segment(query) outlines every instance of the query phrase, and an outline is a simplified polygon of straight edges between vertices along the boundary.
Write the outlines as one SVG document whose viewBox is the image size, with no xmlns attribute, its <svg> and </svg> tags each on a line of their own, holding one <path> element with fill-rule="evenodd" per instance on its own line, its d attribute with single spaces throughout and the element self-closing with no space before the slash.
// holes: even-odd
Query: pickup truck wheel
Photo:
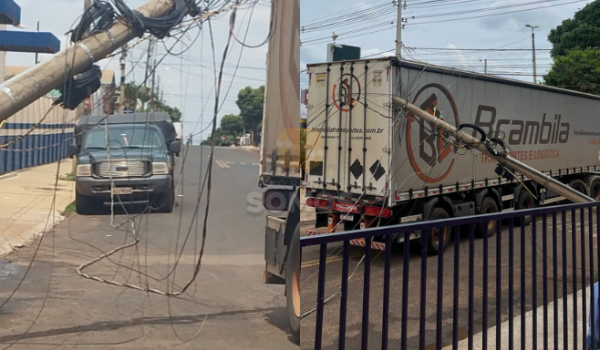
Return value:
<svg viewBox="0 0 600 350">
<path fill-rule="evenodd" d="M 166 213 L 172 213 L 174 209 L 175 203 L 175 190 L 173 189 L 168 192 L 164 194 L 159 195 L 155 201 L 155 206 L 159 212 Z"/>
<path fill-rule="evenodd" d="M 290 243 L 285 268 L 285 272 L 287 308 L 287 312 L 293 340 L 299 345 L 300 339 L 300 281 L 301 265 L 300 238 L 300 226 L 298 225 L 295 230 L 294 234 Z"/>
<path fill-rule="evenodd" d="M 81 215 L 93 215 L 95 212 L 95 201 L 93 197 L 83 195 L 76 191 L 76 198 L 75 202 L 76 208 L 76 212 Z"/>
<path fill-rule="evenodd" d="M 427 247 L 429 253 L 433 255 L 437 255 L 446 248 L 450 240 L 452 233 L 452 227 L 440 227 L 431 230 L 428 232 Z M 436 207 L 431 212 L 429 216 L 429 220 L 437 220 L 450 218 L 450 216 L 446 210 L 442 208 Z"/>
</svg>

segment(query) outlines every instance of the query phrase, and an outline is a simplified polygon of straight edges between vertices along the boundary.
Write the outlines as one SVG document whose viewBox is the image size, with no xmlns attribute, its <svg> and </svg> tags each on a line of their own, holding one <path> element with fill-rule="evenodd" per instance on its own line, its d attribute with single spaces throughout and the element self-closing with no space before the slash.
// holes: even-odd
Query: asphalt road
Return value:
<svg viewBox="0 0 600 350">
<path fill-rule="evenodd" d="M 183 295 L 169 297 L 86 279 L 77 275 L 76 267 L 133 240 L 133 227 L 122 210 L 117 213 L 112 224 L 110 215 L 86 216 L 72 215 L 56 229 L 54 233 L 0 260 L 0 348 L 20 349 L 163 349 L 175 347 L 182 349 L 247 349 L 274 350 L 299 349 L 291 342 L 285 314 L 284 285 L 263 285 L 265 214 L 250 210 L 251 198 L 261 198 L 257 183 L 259 158 L 257 153 L 239 149 L 217 148 L 216 152 L 206 244 L 199 275 Z M 173 214 L 135 214 L 135 231 L 140 240 L 137 245 L 125 249 L 87 268 L 85 272 L 102 279 L 178 293 L 191 279 L 200 250 L 206 197 L 200 201 L 199 222 L 194 221 L 201 175 L 207 169 L 209 148 L 192 147 L 185 161 L 184 170 L 178 184 L 178 204 Z M 39 244 L 39 249 L 28 272 L 28 267 Z M 181 256 L 176 265 L 177 251 Z"/>
<path fill-rule="evenodd" d="M 554 281 L 558 282 L 556 297 L 562 298 L 564 294 L 563 279 L 567 281 L 566 294 L 573 293 L 573 276 L 577 276 L 577 289 L 581 289 L 581 238 L 585 238 L 586 280 L 590 285 L 589 241 L 590 233 L 588 229 L 583 235 L 577 219 L 575 253 L 572 252 L 571 217 L 567 215 L 566 255 L 562 254 L 563 248 L 560 216 L 557 220 L 557 255 L 553 254 L 553 236 L 550 230 L 546 236 L 547 255 L 544 259 L 542 221 L 541 217 L 537 222 L 535 236 L 531 225 L 526 228 L 523 235 L 525 252 L 524 266 L 521 251 L 521 228 L 515 224 L 514 237 L 514 255 L 512 267 L 509 258 L 509 235 L 506 226 L 501 233 L 488 239 L 487 270 L 485 264 L 484 239 L 473 240 L 473 288 L 470 288 L 469 272 L 470 248 L 469 234 L 463 230 L 459 236 L 458 256 L 453 241 L 442 256 L 427 256 L 423 261 L 419 242 L 412 241 L 409 245 L 409 256 L 403 254 L 404 244 L 398 244 L 393 248 L 390 273 L 389 349 L 400 348 L 402 317 L 402 294 L 405 277 L 408 285 L 407 314 L 407 345 L 409 349 L 419 348 L 420 336 L 424 336 L 425 349 L 435 349 L 437 339 L 436 326 L 440 315 L 441 329 L 439 338 L 443 347 L 451 344 L 453 333 L 454 281 L 458 281 L 458 299 L 457 310 L 458 321 L 457 336 L 460 341 L 468 336 L 468 291 L 473 290 L 473 325 L 475 334 L 484 331 L 484 318 L 488 328 L 496 325 L 496 314 L 499 309 L 501 323 L 508 320 L 509 298 L 509 274 L 512 268 L 514 280 L 512 304 L 515 316 L 520 314 L 521 303 L 528 312 L 536 305 L 541 306 L 544 301 L 544 281 L 546 281 L 546 297 L 548 301 L 554 301 Z M 322 349 L 338 349 L 340 306 L 340 292 L 342 264 L 341 244 L 330 244 L 327 248 L 327 258 L 324 297 L 332 299 L 324 307 Z M 352 246 L 350 252 L 346 336 L 346 349 L 360 349 L 362 338 L 363 289 L 365 278 L 364 249 Z M 384 274 L 384 258 L 380 251 L 372 250 L 372 260 L 369 283 L 370 287 L 369 304 L 368 349 L 381 348 L 382 336 L 382 309 Z M 319 246 L 306 247 L 302 253 L 301 302 L 303 314 L 316 307 L 319 258 Z M 316 313 L 314 312 L 301 319 L 302 349 L 314 349 Z M 592 235 L 594 251 L 594 270 L 598 272 L 597 227 L 594 220 Z M 419 324 L 423 310 L 425 332 L 420 332 Z M 579 303 L 578 319 L 587 314 Z M 547 228 L 553 227 L 552 219 L 547 217 Z M 408 262 L 408 276 L 404 276 L 403 269 Z M 553 323 L 550 319 L 549 326 L 549 334 L 553 333 Z M 487 303 L 484 302 L 484 286 L 487 287 Z M 543 276 L 545 260 L 547 264 L 547 275 Z M 522 289 L 526 291 L 525 299 L 520 298 Z M 522 271 L 525 276 L 524 284 L 520 283 Z M 458 274 L 453 270 L 458 259 Z M 563 264 L 567 265 L 567 273 L 563 274 Z M 538 283 L 534 293 L 533 284 L 534 280 Z M 559 323 L 559 332 L 563 332 L 563 325 Z M 425 289 L 422 288 L 422 275 L 425 281 Z M 442 286 L 437 285 L 441 274 Z M 543 327 L 544 322 L 538 322 L 538 327 Z M 573 273 L 573 266 L 577 266 L 577 272 Z M 588 217 L 586 213 L 585 220 L 588 228 Z M 483 271 L 487 271 L 487 283 Z M 497 254 L 499 242 L 501 251 Z M 427 270 L 423 276 L 423 266 Z M 438 304 L 438 291 L 441 298 Z M 498 271 L 501 276 L 497 281 Z"/>
</svg>

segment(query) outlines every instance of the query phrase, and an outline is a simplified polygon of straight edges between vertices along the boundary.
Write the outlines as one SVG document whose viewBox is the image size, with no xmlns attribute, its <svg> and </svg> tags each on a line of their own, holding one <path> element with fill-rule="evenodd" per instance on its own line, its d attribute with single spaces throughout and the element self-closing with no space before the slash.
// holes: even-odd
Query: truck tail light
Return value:
<svg viewBox="0 0 600 350">
<path fill-rule="evenodd" d="M 384 208 L 372 206 L 366 206 L 364 210 L 364 214 L 370 216 L 376 216 L 376 217 L 380 216 L 384 218 L 388 218 L 392 216 L 392 211 L 388 208 Z"/>
<path fill-rule="evenodd" d="M 325 199 L 311 198 L 307 198 L 306 201 L 306 205 L 310 207 L 321 208 L 327 208 L 328 206 L 328 201 Z"/>
</svg>

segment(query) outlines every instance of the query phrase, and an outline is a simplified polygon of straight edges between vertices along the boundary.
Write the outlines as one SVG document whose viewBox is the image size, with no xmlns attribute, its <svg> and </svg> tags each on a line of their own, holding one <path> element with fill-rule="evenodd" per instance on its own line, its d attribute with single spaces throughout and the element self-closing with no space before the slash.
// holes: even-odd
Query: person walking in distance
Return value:
<svg viewBox="0 0 600 350">
<path fill-rule="evenodd" d="M 190 133 L 188 137 L 187 144 L 188 145 L 193 145 L 193 135 L 194 137 L 193 133 Z"/>
</svg>

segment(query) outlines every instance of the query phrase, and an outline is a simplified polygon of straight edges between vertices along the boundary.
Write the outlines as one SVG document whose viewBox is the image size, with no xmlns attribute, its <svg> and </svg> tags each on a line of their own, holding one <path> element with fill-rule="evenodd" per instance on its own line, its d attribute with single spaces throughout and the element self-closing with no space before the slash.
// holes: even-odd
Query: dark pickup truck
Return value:
<svg viewBox="0 0 600 350">
<path fill-rule="evenodd" d="M 173 212 L 176 197 L 174 175 L 175 158 L 181 151 L 181 143 L 174 140 L 175 136 L 175 128 L 171 134 L 172 122 L 166 120 L 164 115 L 157 113 L 153 115 L 145 114 L 114 115 L 107 117 L 106 122 L 100 117 L 84 117 L 78 121 L 75 132 L 78 136 L 74 145 L 69 146 L 69 155 L 75 157 L 76 191 L 76 209 L 79 214 L 89 215 L 95 213 L 106 205 L 137 204 L 150 205 L 153 210 L 163 212 Z"/>
</svg>

